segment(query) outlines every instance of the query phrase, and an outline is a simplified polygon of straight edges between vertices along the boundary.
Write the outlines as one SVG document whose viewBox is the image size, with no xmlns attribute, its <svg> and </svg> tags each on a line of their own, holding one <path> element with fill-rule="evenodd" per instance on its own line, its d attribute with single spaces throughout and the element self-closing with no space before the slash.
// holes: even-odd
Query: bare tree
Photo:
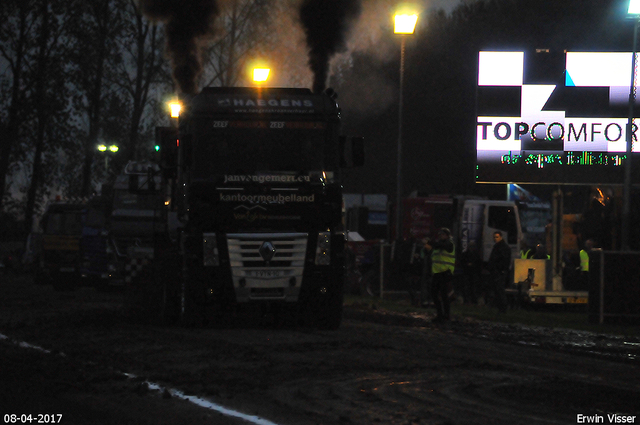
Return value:
<svg viewBox="0 0 640 425">
<path fill-rule="evenodd" d="M 20 189 L 26 190 L 26 204 L 24 211 L 27 230 L 31 230 L 32 219 L 45 178 L 45 172 L 49 181 L 58 181 L 58 175 L 51 159 L 60 146 L 57 138 L 52 136 L 58 132 L 60 122 L 67 126 L 68 109 L 65 102 L 64 49 L 60 40 L 64 31 L 64 20 L 59 18 L 65 15 L 65 2 L 58 0 L 33 0 L 21 3 L 11 3 L 12 8 L 2 9 L 7 14 L 8 22 L 15 24 L 3 27 L 1 51 L 12 71 L 11 96 L 7 125 L 8 136 L 2 145 L 2 185 L 3 195 L 12 184 L 12 180 L 7 184 L 7 178 L 26 178 L 26 183 Z M 13 161 L 13 166 L 8 166 Z"/>
<path fill-rule="evenodd" d="M 119 56 L 116 41 L 122 30 L 122 0 L 99 0 L 88 2 L 77 0 L 76 6 L 82 13 L 73 34 L 74 54 L 74 67 L 73 78 L 78 94 L 74 99 L 74 106 L 77 111 L 83 111 L 87 121 L 86 137 L 84 141 L 83 156 L 81 194 L 87 197 L 92 191 L 92 175 L 95 153 L 103 122 L 103 109 L 112 93 L 111 87 L 108 87 L 105 75 L 109 72 L 109 64 L 119 62 Z"/>
<path fill-rule="evenodd" d="M 231 3 L 229 7 L 223 11 L 218 18 L 219 33 L 211 47 L 205 51 L 205 86 L 234 86 L 242 79 L 242 74 L 246 61 L 256 57 L 261 53 L 261 49 L 269 39 L 269 29 L 270 19 L 274 10 L 274 0 L 238 0 Z"/>
<path fill-rule="evenodd" d="M 48 59 L 48 50 L 50 39 L 51 13 L 49 0 L 42 0 L 40 6 L 40 19 L 41 23 L 38 36 L 38 48 L 36 64 L 34 99 L 34 104 L 36 112 L 36 121 L 37 125 L 35 137 L 35 149 L 31 180 L 27 194 L 27 202 L 25 212 L 27 229 L 30 233 L 32 224 L 37 192 L 43 177 L 42 168 L 42 155 L 45 148 L 45 132 L 50 112 L 48 109 L 50 106 L 47 101 L 47 81 L 45 75 L 47 71 Z"/>
<path fill-rule="evenodd" d="M 0 138 L 0 211 L 2 207 L 7 187 L 7 176 L 13 151 L 19 140 L 19 130 L 26 117 L 22 114 L 24 99 L 23 82 L 27 50 L 29 49 L 30 35 L 32 1 L 7 0 L 0 9 L 2 24 L 0 28 L 0 54 L 7 65 L 11 77 L 9 87 L 8 115 L 2 119 L 4 137 Z"/>
<path fill-rule="evenodd" d="M 126 160 L 140 159 L 140 152 L 139 140 L 145 114 L 153 98 L 150 94 L 153 88 L 171 82 L 168 73 L 163 68 L 169 65 L 163 60 L 161 49 L 163 44 L 162 33 L 159 29 L 157 24 L 151 22 L 143 16 L 136 0 L 128 0 L 124 21 L 125 26 L 123 36 L 118 39 L 119 49 L 122 54 L 122 60 L 118 63 L 114 73 L 111 77 L 115 86 L 119 87 L 126 96 L 126 102 L 131 105 L 128 120 L 128 132 L 124 154 Z"/>
</svg>

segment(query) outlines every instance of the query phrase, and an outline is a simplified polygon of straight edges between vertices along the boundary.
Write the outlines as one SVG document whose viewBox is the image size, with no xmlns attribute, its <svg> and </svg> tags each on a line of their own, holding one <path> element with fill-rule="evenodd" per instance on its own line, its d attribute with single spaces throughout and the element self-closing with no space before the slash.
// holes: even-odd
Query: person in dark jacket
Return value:
<svg viewBox="0 0 640 425">
<path fill-rule="evenodd" d="M 504 239 L 500 231 L 495 231 L 493 237 L 495 243 L 490 254 L 488 263 L 488 267 L 491 277 L 491 285 L 495 303 L 500 312 L 506 312 L 507 308 L 506 292 L 505 292 L 508 274 L 511 264 L 511 252 L 510 248 Z"/>
<path fill-rule="evenodd" d="M 422 240 L 422 247 L 420 251 L 420 256 L 422 263 L 422 271 L 420 283 L 420 302 L 422 307 L 428 307 L 430 302 L 432 302 L 432 300 L 430 292 L 432 275 L 431 271 L 432 265 L 430 253 L 425 246 L 429 241 L 428 237 Z"/>
<path fill-rule="evenodd" d="M 460 263 L 462 265 L 464 280 L 464 304 L 477 304 L 478 300 L 478 296 L 481 288 L 481 275 L 483 263 L 480 251 L 475 240 L 469 241 L 467 249 L 461 254 Z"/>
<path fill-rule="evenodd" d="M 455 265 L 455 247 L 452 240 L 449 228 L 441 228 L 438 232 L 436 241 L 424 240 L 424 246 L 430 253 L 432 279 L 431 277 L 432 288 L 431 295 L 437 311 L 435 322 L 442 322 L 450 320 L 450 293 L 453 289 L 452 282 Z"/>
</svg>

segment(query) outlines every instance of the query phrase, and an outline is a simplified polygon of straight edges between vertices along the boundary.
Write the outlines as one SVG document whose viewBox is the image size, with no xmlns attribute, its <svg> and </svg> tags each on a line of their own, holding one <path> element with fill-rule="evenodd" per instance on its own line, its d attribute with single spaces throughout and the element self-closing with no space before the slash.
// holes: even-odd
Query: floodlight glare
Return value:
<svg viewBox="0 0 640 425">
<path fill-rule="evenodd" d="M 97 149 L 101 152 L 105 152 L 107 150 L 107 146 L 105 145 L 98 145 Z"/>
<path fill-rule="evenodd" d="M 178 102 L 170 102 L 169 105 L 171 118 L 178 118 L 180 114 L 181 108 L 181 104 Z"/>
<path fill-rule="evenodd" d="M 394 33 L 399 34 L 412 34 L 414 33 L 418 17 L 417 14 L 399 14 L 394 17 L 395 18 Z"/>
<path fill-rule="evenodd" d="M 108 148 L 110 152 L 114 153 L 118 152 L 119 148 L 117 145 L 110 145 L 112 146 L 108 146 L 110 147 Z"/>
<path fill-rule="evenodd" d="M 270 72 L 270 68 L 255 68 L 253 71 L 253 78 L 254 82 L 263 82 L 267 81 Z"/>
<path fill-rule="evenodd" d="M 636 14 L 636 15 L 640 14 L 640 0 L 630 0 L 629 4 L 628 13 L 629 14 Z"/>
</svg>

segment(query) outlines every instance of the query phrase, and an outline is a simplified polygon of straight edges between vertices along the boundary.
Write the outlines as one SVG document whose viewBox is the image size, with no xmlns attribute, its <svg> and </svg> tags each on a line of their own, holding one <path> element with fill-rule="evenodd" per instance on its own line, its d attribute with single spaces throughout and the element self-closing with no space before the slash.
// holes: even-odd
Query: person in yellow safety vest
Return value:
<svg viewBox="0 0 640 425">
<path fill-rule="evenodd" d="M 530 257 L 533 259 L 545 259 L 549 260 L 550 259 L 550 255 L 548 255 L 546 248 L 543 244 L 537 244 L 536 247 L 535 253 Z"/>
<path fill-rule="evenodd" d="M 453 294 L 453 274 L 455 267 L 455 247 L 452 240 L 449 228 L 441 228 L 438 232 L 435 242 L 427 239 L 423 240 L 424 246 L 430 252 L 432 279 L 431 292 L 433 301 L 437 311 L 437 314 L 434 322 L 438 323 L 450 320 L 450 298 Z"/>
<path fill-rule="evenodd" d="M 535 252 L 530 248 L 528 246 L 526 243 L 523 243 L 522 250 L 521 248 L 520 255 L 520 259 L 528 259 L 532 258 Z"/>
<path fill-rule="evenodd" d="M 579 252 L 580 262 L 581 281 L 584 286 L 588 286 L 589 272 L 589 255 L 593 247 L 594 243 L 592 239 L 586 239 L 584 248 Z"/>
</svg>

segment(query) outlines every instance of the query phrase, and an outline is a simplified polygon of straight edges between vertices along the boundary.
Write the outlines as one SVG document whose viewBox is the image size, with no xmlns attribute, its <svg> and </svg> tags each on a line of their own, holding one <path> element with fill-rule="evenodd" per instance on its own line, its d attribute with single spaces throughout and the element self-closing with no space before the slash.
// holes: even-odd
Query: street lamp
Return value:
<svg viewBox="0 0 640 425">
<path fill-rule="evenodd" d="M 97 146 L 97 150 L 105 154 L 105 174 L 107 173 L 108 169 L 109 153 L 113 153 L 114 154 L 118 152 L 119 148 L 117 145 L 109 145 L 109 146 L 102 144 L 101 144 Z"/>
<path fill-rule="evenodd" d="M 173 101 L 168 103 L 169 108 L 170 112 L 170 117 L 173 118 L 178 118 L 180 114 L 181 108 L 181 104 L 177 101 Z"/>
<path fill-rule="evenodd" d="M 397 149 L 397 178 L 396 201 L 396 239 L 401 239 L 401 235 L 402 195 L 402 123 L 403 101 L 404 70 L 405 52 L 405 43 L 406 35 L 410 35 L 414 33 L 418 15 L 416 14 L 396 14 L 394 18 L 394 33 L 401 35 L 401 49 L 400 72 L 400 85 L 398 117 L 399 121 Z"/>
<path fill-rule="evenodd" d="M 266 82 L 269 76 L 270 70 L 269 68 L 254 68 L 253 71 L 253 81 L 257 83 L 262 83 Z"/>
<path fill-rule="evenodd" d="M 634 21 L 633 48 L 631 66 L 630 88 L 629 95 L 629 108 L 626 136 L 626 157 L 624 175 L 623 198 L 622 224 L 621 229 L 621 242 L 622 250 L 629 250 L 630 205 L 630 199 L 632 186 L 631 182 L 633 133 L 634 107 L 636 95 L 636 77 L 635 73 L 637 60 L 637 44 L 638 28 L 640 21 L 640 0 L 630 0 L 629 4 L 628 13 Z"/>
</svg>

